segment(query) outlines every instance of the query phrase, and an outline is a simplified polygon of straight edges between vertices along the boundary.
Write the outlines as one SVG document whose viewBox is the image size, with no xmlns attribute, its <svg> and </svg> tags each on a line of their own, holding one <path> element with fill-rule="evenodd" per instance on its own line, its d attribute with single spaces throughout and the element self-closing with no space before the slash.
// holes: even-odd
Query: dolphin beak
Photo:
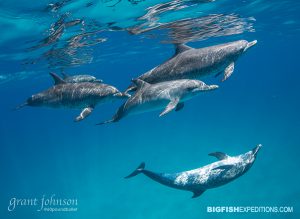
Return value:
<svg viewBox="0 0 300 219">
<path fill-rule="evenodd" d="M 217 85 L 210 85 L 209 87 L 209 91 L 210 90 L 218 89 L 220 87 Z"/>
<path fill-rule="evenodd" d="M 257 40 L 255 40 L 250 42 L 249 42 L 246 47 L 245 46 L 244 52 L 250 48 L 251 47 L 257 44 Z"/>
<path fill-rule="evenodd" d="M 220 87 L 217 85 L 209 85 L 205 87 L 207 88 L 203 89 L 207 91 L 218 89 Z"/>
<path fill-rule="evenodd" d="M 200 92 L 213 90 L 219 88 L 219 86 L 217 85 L 205 85 L 205 86 L 197 88 L 194 89 L 193 92 L 197 92 L 200 91 Z"/>
<path fill-rule="evenodd" d="M 113 96 L 118 97 L 122 97 L 123 95 L 123 94 L 119 92 L 114 94 L 113 95 Z"/>
<path fill-rule="evenodd" d="M 119 97 L 124 97 L 128 98 L 132 96 L 130 94 L 118 92 L 119 93 L 116 93 L 112 96 Z"/>
<path fill-rule="evenodd" d="M 122 97 L 125 97 L 130 98 L 132 96 L 130 94 L 126 93 L 122 93 Z"/>
<path fill-rule="evenodd" d="M 262 146 L 263 145 L 259 144 L 254 148 L 252 150 L 253 156 L 256 156 L 259 150 L 260 150 Z"/>
</svg>

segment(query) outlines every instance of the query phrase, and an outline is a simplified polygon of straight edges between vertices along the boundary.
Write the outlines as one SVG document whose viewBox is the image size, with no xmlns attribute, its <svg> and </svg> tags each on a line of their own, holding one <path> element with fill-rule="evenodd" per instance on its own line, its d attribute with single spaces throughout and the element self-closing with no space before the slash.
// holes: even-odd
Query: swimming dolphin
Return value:
<svg viewBox="0 0 300 219">
<path fill-rule="evenodd" d="M 216 85 L 207 85 L 203 82 L 198 80 L 181 79 L 181 80 L 168 81 L 155 84 L 150 84 L 146 82 L 139 79 L 134 79 L 133 82 L 136 86 L 137 90 L 134 95 L 129 98 L 118 110 L 114 117 L 110 120 L 100 123 L 97 125 L 108 123 L 116 122 L 128 115 L 133 114 L 137 114 L 141 113 L 161 109 L 165 109 L 160 113 L 160 117 L 161 116 L 165 115 L 173 110 L 180 111 L 184 106 L 184 101 L 189 99 L 199 94 L 204 91 L 208 91 L 213 90 L 219 87 Z"/>
<path fill-rule="evenodd" d="M 164 81 L 168 81 L 180 79 L 201 79 L 208 76 L 218 76 L 223 73 L 224 75 L 222 81 L 225 81 L 233 72 L 234 68 L 234 64 L 241 55 L 258 42 L 256 40 L 249 42 L 245 40 L 241 40 L 232 42 L 198 49 L 192 48 L 183 44 L 177 44 L 175 55 L 168 60 L 137 78 L 152 84 L 158 83 Z M 136 85 L 131 84 L 124 93 L 127 93 L 136 89 Z"/>
<path fill-rule="evenodd" d="M 65 73 L 61 73 L 63 76 L 63 80 L 68 83 L 72 83 L 89 82 L 93 82 L 102 83 L 103 81 L 104 80 L 98 79 L 95 77 L 91 75 L 75 75 L 71 76 Z"/>
<path fill-rule="evenodd" d="M 226 184 L 236 179 L 248 171 L 252 166 L 256 158 L 258 152 L 263 145 L 259 144 L 253 149 L 247 153 L 232 157 L 228 155 L 221 152 L 215 152 L 208 155 L 216 157 L 219 161 L 210 164 L 200 168 L 192 170 L 176 173 L 168 174 L 170 173 L 156 173 L 145 169 L 145 163 L 141 163 L 139 167 L 133 172 L 125 178 L 130 178 L 142 173 L 153 180 L 164 185 L 181 190 L 185 190 L 193 192 L 192 198 L 200 197 L 199 196 L 208 189 L 215 188 Z"/>
<path fill-rule="evenodd" d="M 54 80 L 55 84 L 50 88 L 46 90 L 39 93 L 33 95 L 23 104 L 17 107 L 16 109 L 19 109 L 25 106 L 29 106 L 38 107 L 43 106 L 55 108 L 63 107 L 70 108 L 78 108 L 83 109 L 80 114 L 80 115 L 76 117 L 75 121 L 80 121 L 87 117 L 87 116 L 91 114 L 96 105 L 114 101 L 121 98 L 127 98 L 127 96 L 122 93 L 116 88 L 110 85 L 99 83 L 84 82 L 80 83 L 67 83 L 61 78 L 57 75 L 53 73 L 50 73 Z"/>
</svg>

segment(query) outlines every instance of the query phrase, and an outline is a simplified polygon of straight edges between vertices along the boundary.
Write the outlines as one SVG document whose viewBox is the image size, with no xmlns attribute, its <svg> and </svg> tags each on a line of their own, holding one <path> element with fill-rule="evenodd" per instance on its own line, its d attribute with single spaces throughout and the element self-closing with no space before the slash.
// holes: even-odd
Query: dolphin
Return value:
<svg viewBox="0 0 300 219">
<path fill-rule="evenodd" d="M 258 42 L 256 40 L 249 42 L 245 40 L 236 41 L 227 43 L 203 48 L 195 49 L 183 44 L 176 44 L 175 47 L 176 50 L 174 56 L 162 64 L 139 76 L 138 78 L 146 82 L 153 84 L 165 81 L 168 81 L 180 79 L 201 79 L 211 75 L 216 77 L 223 74 L 223 81 L 230 77 L 234 70 L 234 64 L 241 55 L 251 47 L 255 45 Z M 131 84 L 124 93 L 136 90 L 136 84 Z"/>
<path fill-rule="evenodd" d="M 177 189 L 189 191 L 193 192 L 192 198 L 198 197 L 202 194 L 208 189 L 215 188 L 226 184 L 238 178 L 247 172 L 252 166 L 256 158 L 258 152 L 263 145 L 259 144 L 255 148 L 248 152 L 237 156 L 230 156 L 226 154 L 221 152 L 217 152 L 211 153 L 208 155 L 216 157 L 219 161 L 210 164 L 199 168 L 182 172 L 176 173 L 156 173 L 145 169 L 145 163 L 141 163 L 136 170 L 129 175 L 125 177 L 127 179 L 135 176 L 142 173 L 153 180 L 166 186 L 171 187 Z"/>
<path fill-rule="evenodd" d="M 127 98 L 127 96 L 119 91 L 118 89 L 110 85 L 99 83 L 84 82 L 80 83 L 66 83 L 64 80 L 54 73 L 50 73 L 54 80 L 54 85 L 48 89 L 39 93 L 35 94 L 28 98 L 26 102 L 16 108 L 19 109 L 25 106 L 39 107 L 44 106 L 54 108 L 59 108 L 63 107 L 70 108 L 77 108 L 82 109 L 81 113 L 75 119 L 77 122 L 82 120 L 91 114 L 96 105 L 114 101 L 123 98 Z"/>
<path fill-rule="evenodd" d="M 128 115 L 141 113 L 160 109 L 164 109 L 159 116 L 165 115 L 173 110 L 177 111 L 181 110 L 184 106 L 184 101 L 190 99 L 195 96 L 201 93 L 201 92 L 213 90 L 219 87 L 216 85 L 207 85 L 203 82 L 198 80 L 181 79 L 181 80 L 168 81 L 155 84 L 150 84 L 146 82 L 139 79 L 133 79 L 133 83 L 137 86 L 137 90 L 118 110 L 111 120 L 106 121 L 98 124 L 99 125 L 103 124 L 108 123 L 116 122 Z"/>
<path fill-rule="evenodd" d="M 89 82 L 93 82 L 102 83 L 103 81 L 104 80 L 98 79 L 95 77 L 91 75 L 77 75 L 71 76 L 65 73 L 61 73 L 63 77 L 63 80 L 68 83 L 74 83 Z"/>
</svg>

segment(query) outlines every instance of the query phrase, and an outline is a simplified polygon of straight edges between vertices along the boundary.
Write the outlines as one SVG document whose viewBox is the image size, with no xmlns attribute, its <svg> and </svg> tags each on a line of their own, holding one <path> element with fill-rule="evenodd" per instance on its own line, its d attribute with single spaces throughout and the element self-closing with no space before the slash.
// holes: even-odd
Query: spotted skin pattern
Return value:
<svg viewBox="0 0 300 219">
<path fill-rule="evenodd" d="M 197 197 L 201 195 L 204 191 L 224 185 L 238 178 L 247 172 L 252 166 L 256 158 L 258 152 L 262 146 L 259 144 L 253 149 L 247 153 L 232 157 L 227 155 L 219 161 L 212 163 L 203 167 L 187 171 L 176 173 L 157 173 L 144 169 L 144 163 L 142 168 L 139 168 L 126 178 L 132 177 L 140 173 L 142 173 L 153 180 L 166 186 L 182 190 L 190 191 L 194 193 L 193 197 Z M 213 154 L 210 155 L 214 156 Z"/>
<path fill-rule="evenodd" d="M 213 90 L 219 87 L 216 85 L 207 85 L 203 82 L 198 80 L 190 80 L 186 79 L 170 81 L 163 82 L 155 84 L 149 84 L 145 82 L 138 79 L 139 83 L 137 84 L 138 90 L 120 107 L 115 115 L 112 120 L 109 120 L 100 124 L 116 122 L 125 117 L 129 115 L 142 113 L 170 107 L 170 111 L 167 110 L 163 115 L 169 112 L 174 109 L 178 104 L 195 96 L 201 93 L 201 92 Z M 174 102 L 174 108 L 171 108 Z"/>
<path fill-rule="evenodd" d="M 27 100 L 29 106 L 44 106 L 56 108 L 62 107 L 73 108 L 82 108 L 90 106 L 95 106 L 98 104 L 115 99 L 116 99 L 116 94 L 121 94 L 115 87 L 105 84 L 101 84 L 86 82 L 81 83 L 73 83 L 75 84 L 70 83 L 60 84 L 54 86 L 44 91 L 34 95 Z"/>
<path fill-rule="evenodd" d="M 245 40 L 241 40 L 232 42 L 208 47 L 197 49 L 192 48 L 184 45 L 178 45 L 177 48 L 178 52 L 171 58 L 162 64 L 154 68 L 142 75 L 137 78 L 152 84 L 159 83 L 159 82 L 175 80 L 180 79 L 202 79 L 209 76 L 217 76 L 224 73 L 223 80 L 226 80 L 232 73 L 225 72 L 227 67 L 231 65 L 231 69 L 233 72 L 234 63 L 246 50 L 256 44 L 257 41 L 249 42 Z M 132 84 L 127 88 L 126 92 L 128 92 L 136 89 L 136 85 Z"/>
<path fill-rule="evenodd" d="M 39 93 L 33 95 L 23 104 L 15 108 L 18 109 L 22 108 L 25 106 L 40 107 L 42 106 L 54 108 L 78 108 L 82 110 L 80 114 L 75 119 L 76 123 L 84 119 L 91 114 L 96 106 L 97 105 L 115 101 L 115 100 L 120 99 L 128 98 L 125 94 L 121 93 L 118 89 L 110 85 L 99 83 L 84 82 L 78 83 L 67 83 L 56 75 L 52 73 L 55 81 L 55 85 L 46 90 Z"/>
<path fill-rule="evenodd" d="M 91 82 L 102 83 L 103 81 L 99 79 L 96 78 L 96 77 L 89 75 L 76 75 L 72 76 L 65 76 L 63 80 L 68 83 L 74 83 Z"/>
</svg>

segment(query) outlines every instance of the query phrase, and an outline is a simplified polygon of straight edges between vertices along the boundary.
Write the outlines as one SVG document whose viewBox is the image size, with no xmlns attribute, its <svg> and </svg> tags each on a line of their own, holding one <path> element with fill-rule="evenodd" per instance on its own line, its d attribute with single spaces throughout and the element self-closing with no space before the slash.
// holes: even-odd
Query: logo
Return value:
<svg viewBox="0 0 300 219">
<path fill-rule="evenodd" d="M 59 212 L 63 211 L 68 212 L 77 211 L 78 209 L 78 202 L 77 198 L 62 198 L 58 197 L 57 198 L 55 194 L 53 194 L 50 196 L 43 195 L 42 197 L 38 198 L 12 198 L 9 200 L 8 209 L 9 212 L 15 211 L 19 208 L 24 207 L 31 208 L 37 211 L 54 212 Z"/>
</svg>

